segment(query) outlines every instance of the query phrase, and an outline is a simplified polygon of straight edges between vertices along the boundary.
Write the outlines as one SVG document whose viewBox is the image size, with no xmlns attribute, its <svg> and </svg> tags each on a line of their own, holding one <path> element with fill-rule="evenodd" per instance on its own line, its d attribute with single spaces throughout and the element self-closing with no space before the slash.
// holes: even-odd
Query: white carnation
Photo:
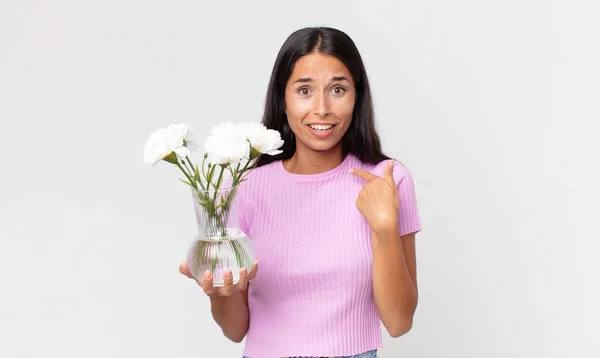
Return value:
<svg viewBox="0 0 600 358">
<path fill-rule="evenodd" d="M 279 149 L 284 143 L 278 131 L 266 128 L 263 124 L 254 122 L 242 122 L 238 124 L 238 128 L 246 137 L 249 141 L 252 148 L 257 152 L 261 154 L 276 155 L 283 152 Z"/>
<path fill-rule="evenodd" d="M 171 137 L 175 140 L 179 141 L 180 140 L 182 141 L 182 145 L 189 149 L 190 153 L 194 151 L 199 148 L 197 144 L 192 138 L 194 129 L 190 126 L 184 123 L 177 124 L 172 124 L 167 127 L 167 130 L 171 131 Z"/>
<path fill-rule="evenodd" d="M 191 151 L 197 149 L 197 144 L 190 138 L 194 128 L 182 123 L 180 124 L 174 124 L 170 125 L 166 128 L 159 129 L 152 133 L 145 144 L 143 152 L 144 156 L 143 161 L 146 165 L 154 166 L 159 162 L 175 153 L 176 155 L 176 160 L 191 155 Z"/>
<path fill-rule="evenodd" d="M 250 154 L 250 146 L 244 134 L 239 131 L 238 127 L 230 122 L 226 122 L 219 125 L 215 125 L 211 127 L 211 134 L 206 140 L 204 147 L 205 152 L 207 153 L 209 162 L 214 165 L 236 164 L 248 159 Z"/>
</svg>

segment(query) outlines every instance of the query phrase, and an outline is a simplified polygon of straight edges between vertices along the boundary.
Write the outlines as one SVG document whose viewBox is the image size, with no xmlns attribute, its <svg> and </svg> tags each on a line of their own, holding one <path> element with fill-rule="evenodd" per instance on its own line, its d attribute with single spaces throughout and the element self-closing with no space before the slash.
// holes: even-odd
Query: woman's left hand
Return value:
<svg viewBox="0 0 600 358">
<path fill-rule="evenodd" d="M 391 230 L 397 230 L 398 224 L 398 214 L 399 202 L 396 185 L 393 176 L 394 160 L 389 160 L 385 165 L 383 177 L 378 176 L 364 170 L 354 168 L 350 170 L 351 173 L 365 180 L 366 182 L 356 201 L 356 205 L 361 214 L 366 218 L 372 230 L 376 233 L 380 233 Z"/>
</svg>

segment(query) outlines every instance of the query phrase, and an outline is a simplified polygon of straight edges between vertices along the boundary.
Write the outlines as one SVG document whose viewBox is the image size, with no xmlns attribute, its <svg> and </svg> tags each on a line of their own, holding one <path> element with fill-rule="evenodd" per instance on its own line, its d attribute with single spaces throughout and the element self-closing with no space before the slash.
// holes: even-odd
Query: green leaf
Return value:
<svg viewBox="0 0 600 358">
<path fill-rule="evenodd" d="M 189 182 L 180 178 L 178 178 L 179 180 L 188 185 L 193 187 L 193 185 Z"/>
</svg>

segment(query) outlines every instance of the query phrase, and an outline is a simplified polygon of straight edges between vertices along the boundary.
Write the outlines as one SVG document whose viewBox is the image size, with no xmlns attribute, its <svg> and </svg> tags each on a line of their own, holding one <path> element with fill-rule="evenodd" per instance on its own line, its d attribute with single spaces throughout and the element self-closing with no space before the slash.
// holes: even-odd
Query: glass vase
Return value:
<svg viewBox="0 0 600 358">
<path fill-rule="evenodd" d="M 239 282 L 240 269 L 245 267 L 250 274 L 255 257 L 251 242 L 246 234 L 241 230 L 239 218 L 239 202 L 236 197 L 238 187 L 225 185 L 217 190 L 212 189 L 208 190 L 191 188 L 193 203 L 197 225 L 198 234 L 194 239 L 188 251 L 187 258 L 188 266 L 192 275 L 201 282 L 205 271 L 211 271 L 213 278 L 213 286 L 220 287 L 224 285 L 224 271 L 231 270 L 234 284 Z"/>
</svg>

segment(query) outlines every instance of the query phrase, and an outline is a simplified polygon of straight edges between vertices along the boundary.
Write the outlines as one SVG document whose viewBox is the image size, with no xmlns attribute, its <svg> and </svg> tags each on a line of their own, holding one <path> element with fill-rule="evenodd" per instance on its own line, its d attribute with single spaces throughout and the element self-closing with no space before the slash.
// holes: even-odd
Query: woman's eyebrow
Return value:
<svg viewBox="0 0 600 358">
<path fill-rule="evenodd" d="M 309 77 L 302 77 L 304 78 L 300 78 L 294 81 L 293 84 L 298 83 L 305 83 L 313 81 L 313 79 Z M 340 81 L 345 81 L 350 82 L 350 80 L 344 76 L 334 76 L 333 78 L 332 76 L 331 82 Z"/>
<path fill-rule="evenodd" d="M 332 81 L 344 81 L 351 82 L 344 76 L 334 76 L 332 79 Z"/>
<path fill-rule="evenodd" d="M 311 82 L 312 80 L 312 78 L 308 77 L 303 77 L 305 78 L 300 78 L 293 82 L 295 83 L 293 84 L 298 83 L 302 83 Z"/>
</svg>

